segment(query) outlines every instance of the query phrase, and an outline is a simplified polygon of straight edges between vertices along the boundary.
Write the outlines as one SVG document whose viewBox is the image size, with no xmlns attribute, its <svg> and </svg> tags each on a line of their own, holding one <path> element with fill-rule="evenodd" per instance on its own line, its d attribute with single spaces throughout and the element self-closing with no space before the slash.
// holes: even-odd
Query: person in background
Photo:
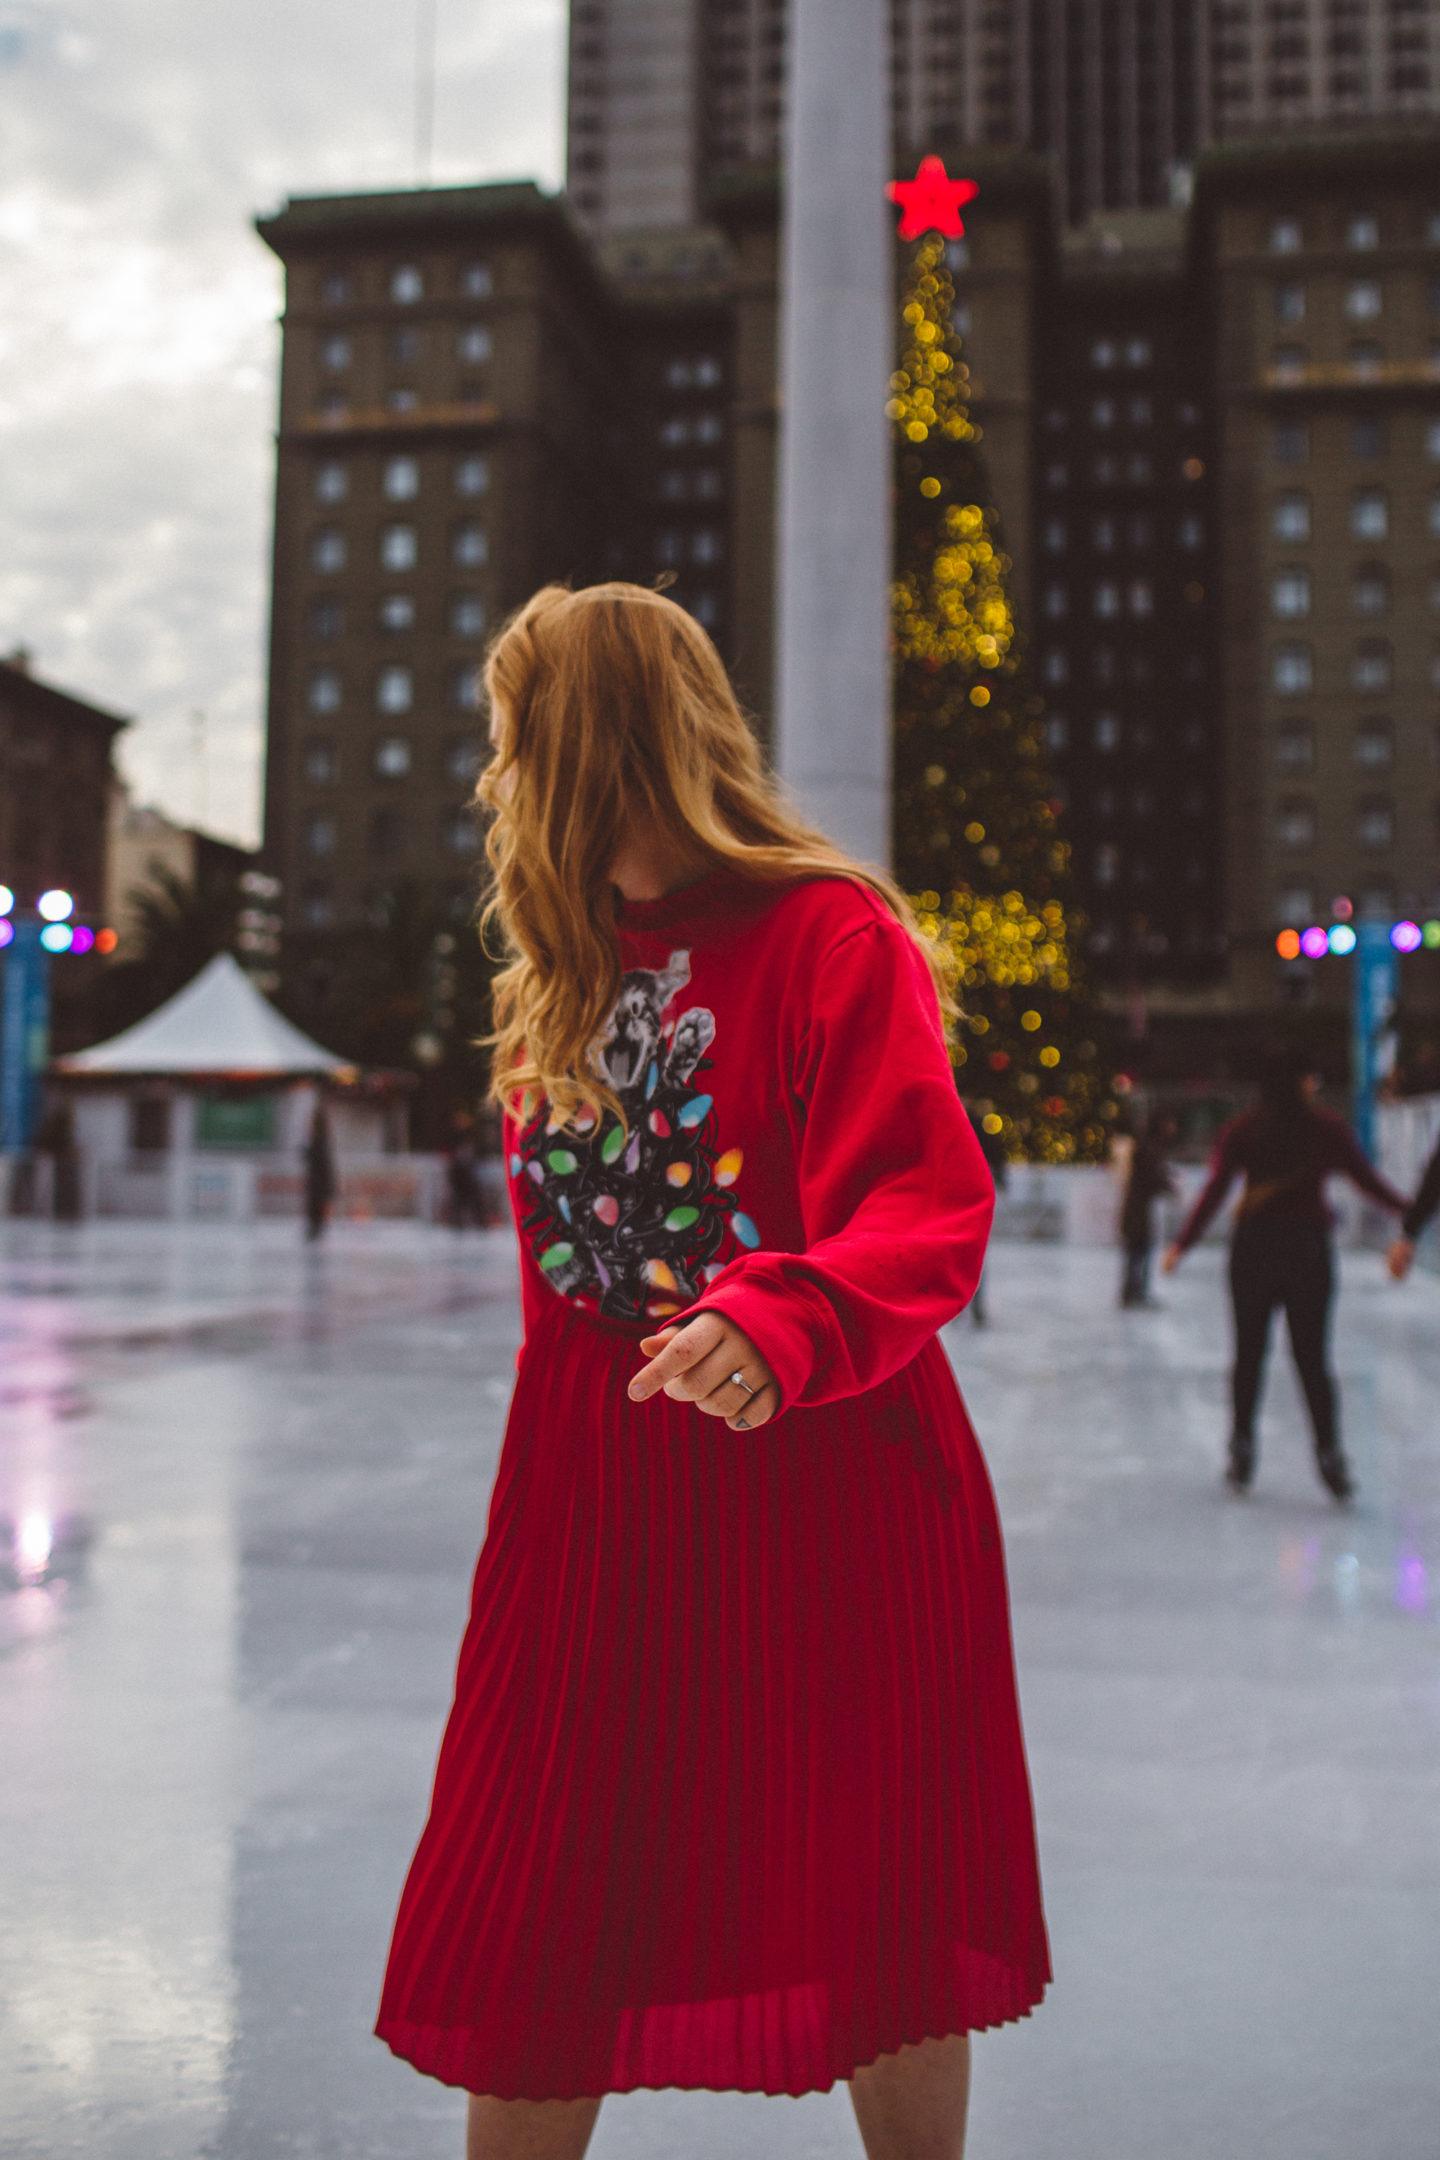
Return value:
<svg viewBox="0 0 1440 2160">
<path fill-rule="evenodd" d="M 337 1184 L 334 1152 L 329 1120 L 323 1101 L 317 1100 L 312 1120 L 310 1135 L 304 1150 L 306 1235 L 309 1242 L 318 1241 L 326 1228 Z"/>
<path fill-rule="evenodd" d="M 1175 1121 L 1163 1112 L 1151 1114 L 1132 1149 L 1119 1220 L 1119 1228 L 1124 1257 L 1120 1303 L 1122 1308 L 1149 1307 L 1154 1303 L 1149 1294 L 1149 1272 L 1156 1239 L 1155 1204 L 1162 1197 L 1174 1194 L 1175 1188 L 1167 1157 L 1176 1133 Z"/>
<path fill-rule="evenodd" d="M 1387 1258 L 1390 1274 L 1397 1280 L 1403 1280 L 1413 1263 L 1417 1244 L 1425 1229 L 1440 1209 L 1440 1140 L 1438 1140 L 1424 1171 L 1415 1197 L 1402 1220 L 1400 1232 L 1389 1248 Z"/>
<path fill-rule="evenodd" d="M 458 1232 L 472 1225 L 483 1226 L 485 1218 L 479 1181 L 474 1133 L 467 1125 L 456 1131 L 447 1155 L 447 1171 L 451 1225 Z"/>
<path fill-rule="evenodd" d="M 986 1131 L 984 1113 L 970 1108 L 967 1113 L 990 1171 L 997 1194 L 1004 1190 L 1008 1181 L 1008 1157 L 1001 1133 Z M 977 1328 L 988 1326 L 988 1314 L 985 1303 L 985 1278 L 982 1272 L 970 1305 L 972 1321 Z"/>
<path fill-rule="evenodd" d="M 1312 1424 L 1317 1469 L 1336 1500 L 1352 1499 L 1355 1487 L 1340 1441 L 1337 1386 L 1329 1361 L 1329 1325 L 1334 1285 L 1333 1218 L 1323 1196 L 1326 1176 L 1340 1172 L 1377 1203 L 1404 1216 L 1407 1203 L 1370 1163 L 1346 1123 L 1315 1101 L 1320 1079 L 1302 1054 L 1274 1049 L 1261 1066 L 1259 1105 L 1228 1122 L 1218 1136 L 1209 1177 L 1162 1266 L 1170 1274 L 1212 1221 L 1237 1175 L 1245 1177 L 1231 1242 L 1229 1275 L 1234 1319 L 1233 1418 L 1226 1477 L 1233 1490 L 1245 1491 L 1253 1478 L 1256 1452 L 1255 1421 L 1273 1312 L 1283 1305 L 1293 1353 Z"/>
</svg>

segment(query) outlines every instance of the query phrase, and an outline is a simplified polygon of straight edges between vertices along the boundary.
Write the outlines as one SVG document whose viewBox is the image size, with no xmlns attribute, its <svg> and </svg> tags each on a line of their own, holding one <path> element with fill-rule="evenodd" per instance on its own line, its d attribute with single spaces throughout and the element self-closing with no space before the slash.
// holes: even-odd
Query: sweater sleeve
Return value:
<svg viewBox="0 0 1440 2160">
<path fill-rule="evenodd" d="M 1418 1240 L 1430 1221 L 1440 1209 L 1440 1143 L 1436 1144 L 1424 1171 L 1418 1191 L 1403 1220 L 1402 1229 L 1404 1236 L 1412 1242 Z"/>
<path fill-rule="evenodd" d="M 1233 1119 L 1218 1135 L 1206 1183 L 1198 1195 L 1176 1240 L 1179 1251 L 1186 1252 L 1197 1242 L 1218 1212 L 1239 1170 L 1237 1149 L 1238 1121 Z"/>
<path fill-rule="evenodd" d="M 799 1252 L 757 1250 L 732 1260 L 695 1303 L 673 1316 L 680 1326 L 704 1309 L 725 1313 L 752 1339 L 775 1373 L 781 1400 L 770 1421 L 789 1407 L 812 1407 L 865 1392 L 901 1368 L 968 1303 L 978 1283 L 995 1203 L 992 1175 L 958 1094 L 930 968 L 906 926 L 887 914 L 848 930 L 818 963 L 793 1075 L 798 1181 L 805 1245 Z"/>
</svg>

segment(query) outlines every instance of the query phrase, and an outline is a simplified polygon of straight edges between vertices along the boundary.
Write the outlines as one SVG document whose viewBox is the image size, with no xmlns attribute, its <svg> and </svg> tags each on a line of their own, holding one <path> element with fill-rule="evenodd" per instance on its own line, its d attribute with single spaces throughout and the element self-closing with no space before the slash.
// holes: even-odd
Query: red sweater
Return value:
<svg viewBox="0 0 1440 2160">
<path fill-rule="evenodd" d="M 557 1294 L 604 1326 L 641 1336 L 709 1309 L 730 1316 L 773 1368 L 783 1409 L 821 1405 L 871 1388 L 909 1362 L 968 1302 L 978 1282 L 995 1201 L 992 1177 L 957 1092 L 930 970 L 909 933 L 871 890 L 841 875 L 766 886 L 719 869 L 658 899 L 619 906 L 623 985 L 597 1040 L 597 1055 L 625 1103 L 632 1130 L 627 1141 L 612 1115 L 579 1131 L 553 1126 L 543 1105 L 524 1129 L 504 1119 L 509 1186 L 519 1238 L 526 1345 Z"/>
<path fill-rule="evenodd" d="M 1182 1251 L 1195 1244 L 1214 1217 L 1235 1178 L 1243 1172 L 1246 1183 L 1239 1210 L 1243 1219 L 1328 1225 L 1333 1218 L 1324 1197 L 1324 1180 L 1334 1172 L 1347 1176 L 1370 1197 L 1396 1212 L 1403 1213 L 1407 1202 L 1371 1165 L 1347 1124 L 1334 1113 L 1313 1106 L 1295 1120 L 1281 1124 L 1252 1110 L 1233 1119 L 1218 1134 L 1208 1180 L 1195 1202 L 1177 1240 Z"/>
</svg>

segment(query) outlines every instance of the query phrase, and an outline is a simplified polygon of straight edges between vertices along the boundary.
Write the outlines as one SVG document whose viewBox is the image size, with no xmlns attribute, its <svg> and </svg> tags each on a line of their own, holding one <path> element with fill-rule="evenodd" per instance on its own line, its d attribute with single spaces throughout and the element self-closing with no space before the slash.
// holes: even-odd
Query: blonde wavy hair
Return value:
<svg viewBox="0 0 1440 2160">
<path fill-rule="evenodd" d="M 852 858 L 788 804 L 737 701 L 719 654 L 699 622 L 662 592 L 619 581 L 575 589 L 556 583 L 541 588 L 502 625 L 486 650 L 482 681 L 494 719 L 495 755 L 477 779 L 474 800 L 487 822 L 485 849 L 491 876 L 477 903 L 477 926 L 487 954 L 507 962 L 492 979 L 494 1029 L 475 1043 L 493 1051 L 487 1098 L 507 1110 L 522 1095 L 519 1123 L 529 1122 L 538 1090 L 561 1123 L 583 1106 L 598 1117 L 611 1112 L 628 1133 L 624 1107 L 591 1056 L 622 979 L 610 866 L 640 823 L 697 862 L 696 876 L 724 866 L 759 883 L 782 884 L 817 875 L 844 875 L 874 891 L 915 938 L 930 965 L 946 1027 L 959 1013 L 935 942 L 925 936 L 906 894 L 884 870 Z M 492 952 L 487 933 L 499 923 L 505 951 Z"/>
</svg>

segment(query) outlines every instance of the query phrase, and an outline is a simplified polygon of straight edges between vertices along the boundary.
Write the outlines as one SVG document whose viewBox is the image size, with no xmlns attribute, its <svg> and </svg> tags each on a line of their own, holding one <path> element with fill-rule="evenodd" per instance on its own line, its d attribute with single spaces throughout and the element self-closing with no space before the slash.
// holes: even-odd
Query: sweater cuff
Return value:
<svg viewBox="0 0 1440 2160">
<path fill-rule="evenodd" d="M 713 1310 L 732 1320 L 754 1343 L 773 1373 L 780 1400 L 767 1423 L 779 1417 L 808 1382 L 814 1368 L 815 1352 L 807 1329 L 798 1316 L 799 1303 L 792 1292 L 739 1278 L 715 1283 L 692 1305 L 670 1316 L 665 1325 L 682 1325 L 705 1310 Z"/>
</svg>

